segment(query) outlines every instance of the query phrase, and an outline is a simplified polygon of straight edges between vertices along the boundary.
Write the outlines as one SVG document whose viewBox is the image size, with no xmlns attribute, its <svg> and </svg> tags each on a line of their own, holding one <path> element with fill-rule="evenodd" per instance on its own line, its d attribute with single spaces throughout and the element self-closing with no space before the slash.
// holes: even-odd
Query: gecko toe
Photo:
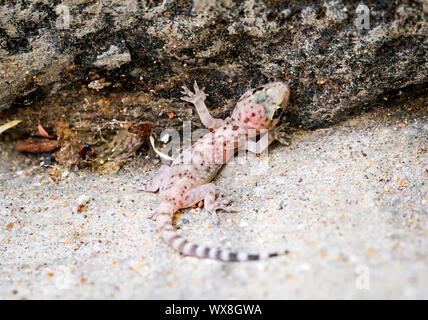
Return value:
<svg viewBox="0 0 428 320">
<path fill-rule="evenodd" d="M 277 140 L 283 145 L 286 146 L 290 146 L 290 141 L 286 139 L 281 138 Z"/>
<path fill-rule="evenodd" d="M 233 207 L 227 206 L 229 207 L 226 207 L 222 208 L 222 210 L 228 213 L 234 213 L 239 211 L 239 210 Z"/>
<path fill-rule="evenodd" d="M 134 186 L 134 187 L 136 191 L 146 191 L 146 184 L 140 184 L 136 186 Z"/>
<path fill-rule="evenodd" d="M 211 215 L 213 220 L 213 224 L 217 226 L 219 223 L 219 218 L 216 212 L 215 212 L 211 213 Z"/>
<path fill-rule="evenodd" d="M 196 79 L 194 82 L 194 91 L 197 92 L 199 91 L 199 88 Z"/>
<path fill-rule="evenodd" d="M 233 207 L 227 205 L 231 202 L 230 201 L 228 202 L 221 201 L 217 203 L 215 207 L 215 211 L 220 210 L 221 210 L 228 213 L 237 212 L 237 211 L 238 210 Z"/>
</svg>

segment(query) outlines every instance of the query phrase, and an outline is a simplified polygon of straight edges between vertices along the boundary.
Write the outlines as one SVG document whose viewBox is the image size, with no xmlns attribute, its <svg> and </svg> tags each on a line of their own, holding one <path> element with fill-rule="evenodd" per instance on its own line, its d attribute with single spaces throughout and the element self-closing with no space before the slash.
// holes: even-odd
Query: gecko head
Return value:
<svg viewBox="0 0 428 320">
<path fill-rule="evenodd" d="M 275 126 L 278 122 L 281 114 L 289 98 L 289 86 L 282 82 L 272 82 L 249 90 L 240 98 L 233 112 L 232 117 L 240 122 L 245 128 L 258 130 L 263 129 L 269 129 Z"/>
</svg>

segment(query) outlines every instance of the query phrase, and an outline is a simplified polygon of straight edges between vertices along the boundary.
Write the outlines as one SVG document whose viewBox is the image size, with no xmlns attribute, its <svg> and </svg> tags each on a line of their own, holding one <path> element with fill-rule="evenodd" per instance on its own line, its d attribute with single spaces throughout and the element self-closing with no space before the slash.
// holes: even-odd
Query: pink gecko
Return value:
<svg viewBox="0 0 428 320">
<path fill-rule="evenodd" d="M 240 261 L 257 260 L 278 255 L 278 253 L 266 253 L 260 254 L 236 253 L 228 250 L 212 248 L 191 243 L 181 236 L 171 224 L 173 214 L 180 209 L 189 207 L 203 200 L 205 208 L 217 220 L 216 210 L 220 209 L 229 212 L 236 211 L 230 207 L 226 207 L 226 202 L 215 199 L 215 185 L 210 182 L 224 163 L 238 150 L 243 148 L 251 152 L 261 153 L 273 140 L 279 140 L 282 144 L 287 144 L 284 134 L 276 125 L 283 109 L 289 99 L 289 86 L 281 82 L 275 82 L 266 84 L 257 88 L 248 90 L 238 101 L 232 115 L 224 120 L 212 118 L 204 102 L 206 97 L 203 87 L 200 91 L 195 80 L 194 87 L 195 94 L 183 86 L 185 96 L 180 99 L 194 104 L 203 124 L 208 128 L 213 130 L 205 135 L 189 148 L 183 151 L 179 157 L 172 162 L 170 166 L 163 165 L 153 180 L 148 183 L 143 190 L 155 193 L 159 188 L 160 204 L 151 217 L 155 219 L 158 231 L 164 240 L 172 247 L 184 255 L 215 259 L 226 261 Z M 268 129 L 268 143 L 260 147 L 260 140 L 252 144 L 247 143 L 249 138 L 258 135 L 262 129 Z"/>
</svg>

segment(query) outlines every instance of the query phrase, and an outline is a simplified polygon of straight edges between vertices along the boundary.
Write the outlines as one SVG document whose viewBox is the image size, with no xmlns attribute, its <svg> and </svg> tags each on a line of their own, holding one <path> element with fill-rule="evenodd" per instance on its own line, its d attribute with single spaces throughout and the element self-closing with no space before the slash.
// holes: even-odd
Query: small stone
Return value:
<svg viewBox="0 0 428 320">
<path fill-rule="evenodd" d="M 239 226 L 242 227 L 247 227 L 248 225 L 248 224 L 245 220 L 241 220 Z"/>
<path fill-rule="evenodd" d="M 87 204 L 90 200 L 90 198 L 86 195 L 82 195 L 78 197 L 77 200 L 78 205 L 83 205 Z"/>
</svg>

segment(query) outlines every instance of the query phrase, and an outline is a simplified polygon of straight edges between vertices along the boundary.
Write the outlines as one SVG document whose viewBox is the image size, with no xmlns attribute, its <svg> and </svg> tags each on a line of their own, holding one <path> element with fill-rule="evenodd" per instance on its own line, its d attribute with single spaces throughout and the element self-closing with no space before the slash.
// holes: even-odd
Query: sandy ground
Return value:
<svg viewBox="0 0 428 320">
<path fill-rule="evenodd" d="M 267 158 L 253 156 L 228 164 L 214 181 L 220 192 L 233 199 L 232 205 L 240 209 L 237 213 L 219 213 L 220 223 L 215 227 L 212 217 L 202 209 L 182 210 L 175 222 L 179 232 L 191 240 L 204 244 L 254 252 L 289 249 L 289 255 L 258 262 L 228 263 L 181 256 L 168 247 L 158 236 L 148 215 L 157 203 L 157 195 L 134 190 L 138 178 L 144 180 L 154 176 L 157 166 L 148 171 L 140 168 L 141 159 L 134 160 L 116 175 L 102 176 L 82 171 L 70 174 L 59 182 L 52 182 L 44 169 L 38 166 L 37 157 L 17 154 L 10 145 L 1 144 L 0 186 L 0 299 L 290 299 L 419 298 L 428 299 L 428 119 L 426 111 L 410 111 L 402 108 L 365 114 L 330 128 L 295 134 L 290 147 L 273 145 Z M 82 197 L 87 197 L 88 202 L 81 213 L 76 208 Z"/>
</svg>

